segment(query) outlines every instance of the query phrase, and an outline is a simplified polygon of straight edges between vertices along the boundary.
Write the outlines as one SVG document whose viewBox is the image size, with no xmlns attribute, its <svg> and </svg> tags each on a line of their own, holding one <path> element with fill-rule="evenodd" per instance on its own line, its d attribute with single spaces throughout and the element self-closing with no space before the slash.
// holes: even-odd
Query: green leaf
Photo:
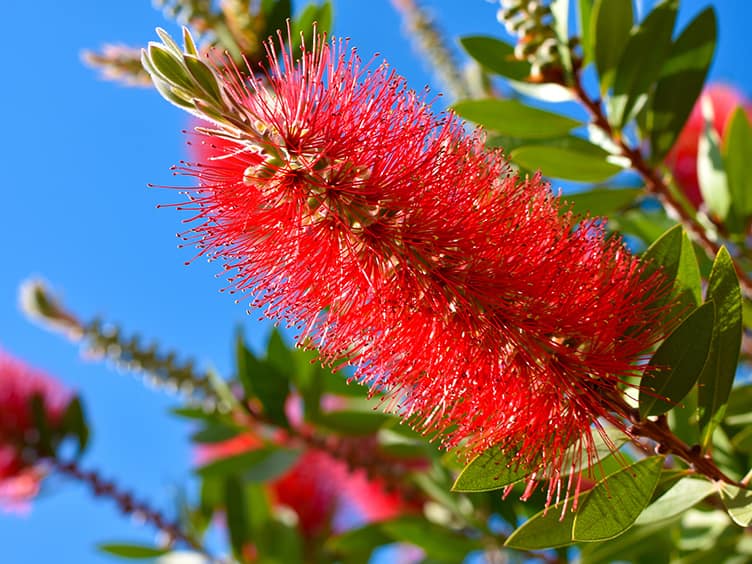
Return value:
<svg viewBox="0 0 752 564">
<path fill-rule="evenodd" d="M 243 333 L 239 331 L 236 337 L 236 358 L 238 378 L 243 386 L 247 398 L 256 397 L 262 404 L 265 416 L 272 422 L 284 427 L 290 427 L 285 411 L 285 404 L 290 391 L 290 384 L 286 374 L 293 366 L 289 351 L 285 346 L 277 332 L 273 331 L 269 344 L 267 353 L 268 357 L 267 361 L 259 361 L 245 345 Z"/>
<path fill-rule="evenodd" d="M 62 423 L 62 429 L 64 433 L 74 436 L 78 442 L 77 456 L 80 456 L 85 450 L 88 444 L 90 433 L 86 421 L 82 405 L 79 397 L 77 396 L 69 403 L 63 416 Z"/>
<path fill-rule="evenodd" d="M 639 412 L 641 418 L 663 414 L 679 404 L 694 386 L 701 373 L 709 352 L 713 334 L 714 312 L 714 304 L 708 301 L 686 317 L 683 321 L 659 347 L 649 362 L 639 395 Z"/>
<path fill-rule="evenodd" d="M 168 553 L 171 549 L 163 548 L 155 548 L 151 546 L 127 543 L 103 543 L 96 546 L 100 551 L 126 559 L 152 559 Z"/>
<path fill-rule="evenodd" d="M 752 426 L 748 426 L 734 436 L 731 441 L 734 448 L 734 450 L 747 454 L 752 454 Z M 729 418 L 728 415 L 725 419 L 725 423 L 728 423 Z"/>
<path fill-rule="evenodd" d="M 469 552 L 480 549 L 482 545 L 477 541 L 460 535 L 449 529 L 416 516 L 408 516 L 381 523 L 381 529 L 396 541 L 409 543 L 421 548 L 429 558 L 450 563 L 462 562 Z"/>
<path fill-rule="evenodd" d="M 735 523 L 743 527 L 748 527 L 752 522 L 752 491 L 727 484 L 722 484 L 721 489 L 721 497 L 729 515 Z"/>
<path fill-rule="evenodd" d="M 530 474 L 532 470 L 517 465 L 512 456 L 508 456 L 498 448 L 491 447 L 477 456 L 464 468 L 455 481 L 452 487 L 452 491 L 459 492 L 480 492 L 498 490 L 510 484 L 520 481 Z"/>
<path fill-rule="evenodd" d="M 277 30 L 282 30 L 286 28 L 286 23 L 292 16 L 292 4 L 291 0 L 261 0 L 261 10 L 265 17 L 261 21 L 265 22 L 265 28 L 260 36 L 265 37 L 271 36 L 275 34 Z"/>
<path fill-rule="evenodd" d="M 327 428 L 343 435 L 370 435 L 376 433 L 385 423 L 394 418 L 387 414 L 370 411 L 341 410 L 327 413 L 323 413 L 312 419 L 316 424 Z"/>
<path fill-rule="evenodd" d="M 196 473 L 204 478 L 213 477 L 219 477 L 231 475 L 242 475 L 247 481 L 266 481 L 282 475 L 293 466 L 300 456 L 300 451 L 269 446 L 227 457 L 211 462 L 197 469 Z"/>
<path fill-rule="evenodd" d="M 594 2 L 596 0 L 578 0 L 578 7 L 577 12 L 579 16 L 579 24 L 578 29 L 581 45 L 583 52 L 583 66 L 586 66 L 589 62 L 593 60 L 593 46 L 591 24 Z"/>
<path fill-rule="evenodd" d="M 608 104 L 609 114 L 609 122 L 617 129 L 622 129 L 642 108 L 647 100 L 649 91 L 654 82 L 658 78 L 671 46 L 671 40 L 678 7 L 678 0 L 662 0 L 647 16 L 644 21 L 632 31 L 617 65 L 613 82 L 613 95 Z M 610 8 L 611 2 L 603 2 Z"/>
<path fill-rule="evenodd" d="M 501 147 L 507 155 L 512 151 L 530 145 L 552 147 L 570 150 L 602 157 L 610 155 L 599 147 L 582 138 L 571 135 L 560 136 L 548 138 L 532 140 L 502 135 L 495 134 L 490 136 L 486 142 L 487 147 Z"/>
<path fill-rule="evenodd" d="M 521 61 L 515 58 L 513 46 L 496 38 L 484 36 L 467 36 L 460 39 L 460 43 L 467 53 L 481 65 L 487 71 L 518 81 L 523 81 L 530 76 L 531 65 L 525 61 Z"/>
<path fill-rule="evenodd" d="M 380 524 L 376 523 L 366 525 L 357 529 L 351 530 L 339 535 L 331 537 L 327 540 L 325 545 L 328 550 L 338 554 L 344 554 L 350 556 L 357 556 L 359 561 L 364 562 L 368 561 L 373 550 L 392 541 L 392 537 L 384 532 Z"/>
<path fill-rule="evenodd" d="M 246 500 L 242 481 L 236 476 L 228 476 L 224 482 L 224 505 L 226 513 L 226 522 L 229 529 L 230 540 L 234 555 L 240 557 L 246 544 L 251 540 L 249 521 L 246 506 Z"/>
<path fill-rule="evenodd" d="M 632 526 L 637 518 L 650 501 L 654 490 L 660 480 L 664 457 L 657 456 L 644 459 L 610 475 L 596 484 L 582 502 L 575 515 L 572 537 L 576 541 L 589 542 L 606 540 L 618 536 Z"/>
<path fill-rule="evenodd" d="M 572 129 L 583 124 L 567 117 L 528 106 L 515 100 L 485 99 L 458 102 L 453 107 L 454 111 L 461 117 L 504 135 L 528 139 L 540 139 L 553 137 L 566 134 Z"/>
<path fill-rule="evenodd" d="M 631 528 L 622 535 L 612 540 L 596 543 L 588 543 L 581 547 L 579 564 L 609 564 L 615 562 L 631 562 L 637 564 L 651 564 L 659 562 L 669 562 L 673 553 L 676 549 L 673 540 L 673 529 L 678 529 L 678 518 L 673 520 L 645 526 L 636 526 Z"/>
<path fill-rule="evenodd" d="M 572 536 L 575 518 L 575 513 L 565 508 L 571 506 L 571 500 L 566 500 L 558 503 L 533 515 L 520 527 L 513 532 L 504 543 L 506 547 L 524 550 L 534 550 L 563 547 L 573 543 Z M 588 494 L 581 495 L 579 502 L 582 502 Z"/>
<path fill-rule="evenodd" d="M 699 379 L 699 391 L 698 404 L 700 411 L 700 425 L 702 431 L 702 443 L 705 448 L 710 444 L 713 429 L 723 417 L 736 372 L 742 337 L 742 304 L 741 293 L 733 262 L 727 250 L 723 246 L 716 256 L 709 278 L 706 298 L 714 302 L 716 310 L 712 344 L 708 360 Z"/>
<path fill-rule="evenodd" d="M 740 107 L 735 110 L 727 126 L 723 141 L 722 152 L 731 200 L 731 213 L 736 220 L 736 226 L 744 229 L 749 219 L 752 215 L 752 176 L 749 172 L 749 157 L 752 153 L 752 127 L 744 109 Z"/>
<path fill-rule="evenodd" d="M 701 302 L 702 282 L 694 248 L 689 238 L 681 226 L 676 225 L 659 237 L 644 253 L 643 260 L 649 264 L 648 273 L 652 273 L 654 269 L 660 267 L 667 278 L 674 280 L 672 292 L 661 303 L 675 303 L 674 311 L 676 315 L 685 316 Z"/>
<path fill-rule="evenodd" d="M 310 4 L 305 7 L 293 24 L 291 35 L 293 42 L 292 49 L 294 53 L 298 53 L 303 42 L 308 47 L 312 44 L 313 30 L 313 23 L 317 22 L 317 34 L 329 33 L 332 23 L 332 8 L 331 4 L 328 0 L 320 5 L 314 4 Z M 301 43 L 301 33 L 303 38 Z"/>
<path fill-rule="evenodd" d="M 511 160 L 527 169 L 534 170 L 540 170 L 545 176 L 580 182 L 598 182 L 606 180 L 621 171 L 622 167 L 607 161 L 608 153 L 594 145 L 591 145 L 592 149 L 578 150 L 538 145 L 528 145 L 515 150 L 510 153 Z"/>
<path fill-rule="evenodd" d="M 730 192 L 721 150 L 721 143 L 719 135 L 713 128 L 713 107 L 709 98 L 703 97 L 701 101 L 705 123 L 703 133 L 699 138 L 697 154 L 697 174 L 702 197 L 710 212 L 722 221 L 726 220 L 731 205 Z"/>
<path fill-rule="evenodd" d="M 173 54 L 169 49 L 165 48 L 161 43 L 150 42 L 148 48 L 148 56 L 152 66 L 156 70 L 160 77 L 172 86 L 178 86 L 188 92 L 193 92 L 195 85 L 188 72 L 182 62 L 182 57 L 179 61 L 177 54 Z"/>
<path fill-rule="evenodd" d="M 258 549 L 263 553 L 269 549 L 273 539 L 269 539 L 269 525 L 272 520 L 273 508 L 268 484 L 264 483 L 252 483 L 246 482 L 244 485 L 244 493 L 246 504 L 246 511 L 252 538 Z"/>
<path fill-rule="evenodd" d="M 216 77 L 210 68 L 198 56 L 184 55 L 183 57 L 184 63 L 188 71 L 196 83 L 197 83 L 207 96 L 217 103 L 221 103 L 222 99 L 221 92 Z"/>
<path fill-rule="evenodd" d="M 241 431 L 239 428 L 222 425 L 210 424 L 196 432 L 191 437 L 192 442 L 209 444 L 222 442 L 233 438 L 239 435 Z"/>
<path fill-rule="evenodd" d="M 632 205 L 638 197 L 642 196 L 643 190 L 638 188 L 628 188 L 624 189 L 598 189 L 590 191 L 564 195 L 563 199 L 572 204 L 575 212 L 579 214 L 583 214 L 588 213 L 592 216 L 607 216 L 620 211 Z"/>
<path fill-rule="evenodd" d="M 747 384 L 733 389 L 730 395 L 725 413 L 725 418 L 724 423 L 730 425 L 752 425 L 752 384 Z"/>
<path fill-rule="evenodd" d="M 644 525 L 669 519 L 682 513 L 716 491 L 716 486 L 711 481 L 701 478 L 687 477 L 680 480 L 670 489 L 645 509 L 635 522 L 636 525 Z"/>
<path fill-rule="evenodd" d="M 631 235 L 643 241 L 646 245 L 650 245 L 655 241 L 668 229 L 677 224 L 668 217 L 662 209 L 656 209 L 650 210 L 639 208 L 629 209 L 618 215 L 609 218 L 612 229 Z"/>
<path fill-rule="evenodd" d="M 602 469 L 607 472 L 607 459 L 622 447 L 629 439 L 622 431 L 610 425 L 605 425 L 601 432 L 593 430 L 593 437 L 592 451 L 582 448 L 580 444 L 571 445 L 564 454 L 561 475 L 566 476 L 589 468 L 593 468 L 593 475 L 588 477 L 594 478 Z M 621 467 L 625 458 L 625 454 L 620 454 L 617 463 Z"/>
<path fill-rule="evenodd" d="M 633 22 L 632 0 L 594 0 L 589 26 L 589 33 L 592 44 L 591 51 L 600 78 L 601 92 L 605 93 L 612 84 L 615 70 L 629 37 Z"/>
<path fill-rule="evenodd" d="M 673 44 L 651 100 L 647 116 L 647 129 L 650 133 L 651 149 L 651 158 L 653 162 L 660 162 L 672 147 L 690 114 L 695 103 L 701 92 L 706 76 L 714 55 L 717 32 L 716 16 L 713 7 L 708 7 L 690 22 Z"/>
</svg>

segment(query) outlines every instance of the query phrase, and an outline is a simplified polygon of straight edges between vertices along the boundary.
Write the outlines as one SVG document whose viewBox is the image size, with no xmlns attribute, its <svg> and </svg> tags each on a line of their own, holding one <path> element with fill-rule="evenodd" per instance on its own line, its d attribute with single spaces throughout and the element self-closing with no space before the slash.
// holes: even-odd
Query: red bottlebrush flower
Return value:
<svg viewBox="0 0 752 564">
<path fill-rule="evenodd" d="M 23 456 L 26 447 L 33 446 L 38 436 L 31 405 L 34 396 L 40 396 L 47 421 L 52 426 L 59 422 L 72 397 L 58 383 L 39 371 L 28 366 L 0 349 L 0 508 L 11 509 L 24 509 L 28 501 L 38 493 L 40 483 L 44 472 L 35 464 L 34 457 Z"/>
<path fill-rule="evenodd" d="M 667 291 L 661 275 L 649 275 L 617 238 L 607 236 L 596 219 L 579 222 L 537 176 L 523 181 L 514 176 L 500 152 L 485 149 L 482 132 L 466 133 L 464 124 L 451 114 L 438 115 L 385 64 L 368 70 L 342 44 L 317 42 L 298 62 L 283 48 L 280 61 L 270 45 L 268 68 L 263 79 L 236 71 L 215 69 L 233 118 L 206 116 L 218 125 L 200 129 L 207 157 L 184 170 L 199 179 L 187 207 L 196 211 L 191 237 L 204 253 L 225 263 L 234 290 L 253 293 L 253 305 L 300 328 L 299 342 L 317 347 L 324 362 L 347 362 L 357 368 L 356 377 L 393 397 L 390 405 L 419 429 L 443 432 L 444 446 L 464 445 L 473 454 L 494 446 L 509 454 L 537 480 L 549 480 L 549 502 L 580 483 L 576 473 L 563 485 L 561 473 L 578 464 L 565 452 L 572 446 L 592 455 L 594 434 L 602 417 L 622 428 L 626 407 L 616 400 L 618 384 L 643 370 L 644 355 L 666 332 L 656 300 Z"/>
<path fill-rule="evenodd" d="M 699 140 L 704 130 L 705 123 L 701 107 L 702 97 L 710 100 L 713 110 L 713 128 L 719 136 L 723 136 L 728 122 L 734 110 L 739 106 L 744 107 L 749 117 L 752 118 L 752 104 L 739 92 L 733 88 L 722 84 L 714 84 L 707 87 L 696 104 L 674 146 L 666 159 L 666 163 L 671 170 L 677 183 L 682 189 L 688 200 L 698 209 L 704 200 L 700 191 L 697 169 L 697 157 Z"/>
<path fill-rule="evenodd" d="M 297 516 L 300 529 L 305 537 L 312 538 L 332 528 L 336 528 L 339 515 L 346 505 L 353 506 L 364 521 L 371 522 L 394 517 L 407 510 L 407 505 L 398 494 L 388 492 L 381 480 L 368 478 L 362 470 L 350 470 L 344 462 L 319 449 L 307 449 L 289 470 L 270 484 L 273 503 L 291 508 Z M 201 445 L 197 450 L 197 460 L 203 464 L 219 459 L 259 448 L 263 445 L 263 441 L 254 435 L 247 433 L 219 443 Z"/>
</svg>

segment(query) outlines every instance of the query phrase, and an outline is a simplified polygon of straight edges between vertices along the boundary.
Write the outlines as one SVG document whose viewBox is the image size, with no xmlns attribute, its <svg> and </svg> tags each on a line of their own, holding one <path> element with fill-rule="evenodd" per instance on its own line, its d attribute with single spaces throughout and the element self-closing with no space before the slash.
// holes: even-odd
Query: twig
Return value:
<svg viewBox="0 0 752 564">
<path fill-rule="evenodd" d="M 82 470 L 76 461 L 62 461 L 53 457 L 48 460 L 53 470 L 61 474 L 86 484 L 95 497 L 104 497 L 113 500 L 123 514 L 132 515 L 137 515 L 146 522 L 168 535 L 170 540 L 183 542 L 191 548 L 207 557 L 210 562 L 221 562 L 212 557 L 199 542 L 183 531 L 178 523 L 168 519 L 159 511 L 149 506 L 146 502 L 138 501 L 131 492 L 120 489 L 114 481 L 104 479 L 98 472 L 91 470 Z"/>
</svg>

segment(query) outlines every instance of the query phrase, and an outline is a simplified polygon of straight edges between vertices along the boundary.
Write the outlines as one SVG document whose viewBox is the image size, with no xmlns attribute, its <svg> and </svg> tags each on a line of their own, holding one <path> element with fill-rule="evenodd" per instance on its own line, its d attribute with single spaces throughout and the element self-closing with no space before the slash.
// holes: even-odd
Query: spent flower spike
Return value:
<svg viewBox="0 0 752 564">
<path fill-rule="evenodd" d="M 581 489 L 580 457 L 594 458 L 594 433 L 602 433 L 603 419 L 626 431 L 627 408 L 620 391 L 627 378 L 643 374 L 646 353 L 669 331 L 660 301 L 668 290 L 666 280 L 633 257 L 618 238 L 606 235 L 599 220 L 574 216 L 539 177 L 517 178 L 500 151 L 485 149 L 482 131 L 470 132 L 453 114 L 438 114 L 385 63 L 365 66 L 345 42 L 318 38 L 296 58 L 292 52 L 267 45 L 268 63 L 261 74 L 251 68 L 240 70 L 227 61 L 206 63 L 193 55 L 189 34 L 183 53 L 170 38 L 151 46 L 143 58 L 162 94 L 169 100 L 215 125 L 196 130 L 215 155 L 178 170 L 199 180 L 182 209 L 192 211 L 193 229 L 184 235 L 207 256 L 224 262 L 233 290 L 252 294 L 252 305 L 299 329 L 299 343 L 315 345 L 324 363 L 354 365 L 356 378 L 387 394 L 387 405 L 420 431 L 440 433 L 445 447 L 462 446 L 469 455 L 494 447 L 531 474 L 528 495 L 538 481 L 548 482 L 548 503 Z"/>
</svg>

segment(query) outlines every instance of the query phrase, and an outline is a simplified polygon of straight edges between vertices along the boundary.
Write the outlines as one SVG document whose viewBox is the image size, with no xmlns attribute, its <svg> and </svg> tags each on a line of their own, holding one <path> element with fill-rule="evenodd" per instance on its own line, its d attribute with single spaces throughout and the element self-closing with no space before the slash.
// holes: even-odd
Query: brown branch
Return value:
<svg viewBox="0 0 752 564">
<path fill-rule="evenodd" d="M 647 192 L 656 196 L 670 217 L 676 217 L 688 233 L 703 249 L 711 258 L 715 257 L 722 245 L 716 240 L 710 237 L 705 229 L 681 203 L 677 200 L 659 171 L 647 163 L 640 149 L 630 147 L 621 136 L 615 132 L 609 123 L 605 115 L 600 101 L 590 97 L 585 90 L 579 73 L 576 73 L 571 87 L 576 97 L 587 110 L 591 117 L 593 124 L 603 131 L 610 139 L 618 145 L 623 156 L 629 159 L 632 167 L 645 180 Z M 737 260 L 732 260 L 743 292 L 748 299 L 752 299 L 752 279 Z"/>
<path fill-rule="evenodd" d="M 679 457 L 688 463 L 693 471 L 714 481 L 727 483 L 742 488 L 746 487 L 738 481 L 730 477 L 719 468 L 709 454 L 703 452 L 699 445 L 689 446 L 672 432 L 668 426 L 666 416 L 661 414 L 654 421 L 649 419 L 639 420 L 633 420 L 633 424 L 630 430 L 636 437 L 646 437 L 656 442 L 656 452 L 660 454 L 671 454 Z"/>
<path fill-rule="evenodd" d="M 168 519 L 159 511 L 149 506 L 146 502 L 138 501 L 131 492 L 124 491 L 113 481 L 104 479 L 98 472 L 90 470 L 86 471 L 81 469 L 76 461 L 65 462 L 53 457 L 48 460 L 53 470 L 63 475 L 74 479 L 87 485 L 95 497 L 101 497 L 108 498 L 115 502 L 122 513 L 128 515 L 137 515 L 146 522 L 168 535 L 170 541 L 179 541 L 205 556 L 212 562 L 218 562 L 204 549 L 200 543 L 183 531 L 178 523 Z"/>
</svg>

